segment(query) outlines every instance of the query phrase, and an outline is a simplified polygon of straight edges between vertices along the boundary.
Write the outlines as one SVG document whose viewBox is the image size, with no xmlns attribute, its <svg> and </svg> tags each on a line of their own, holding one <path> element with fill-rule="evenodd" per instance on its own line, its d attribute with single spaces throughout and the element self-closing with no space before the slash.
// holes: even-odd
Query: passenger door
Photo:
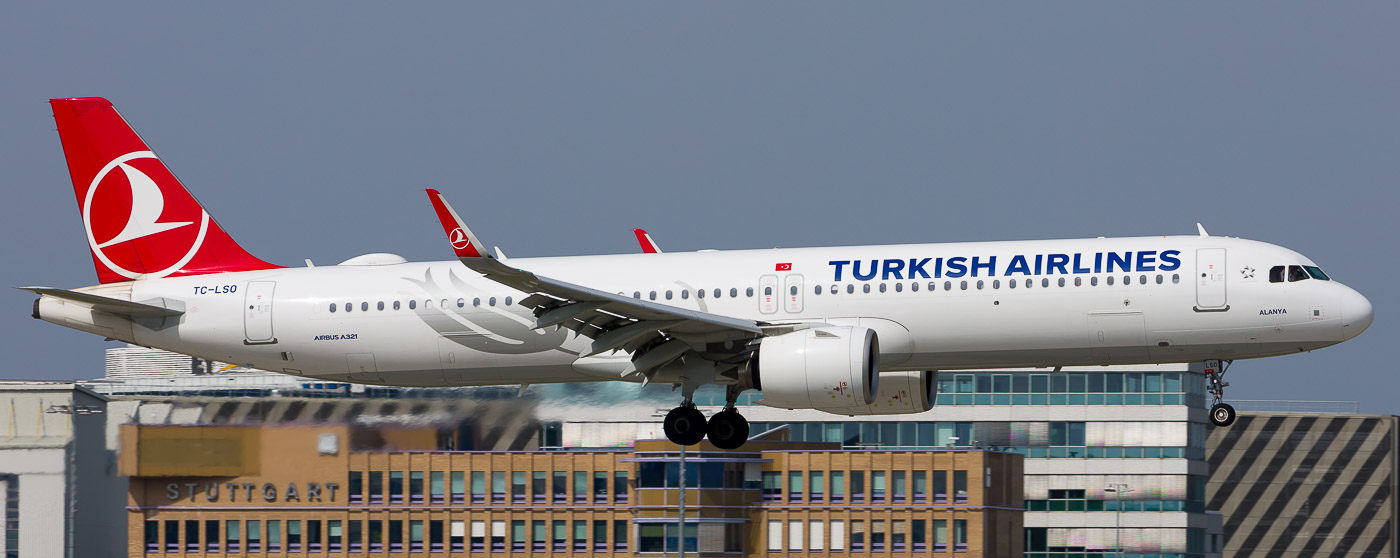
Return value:
<svg viewBox="0 0 1400 558">
<path fill-rule="evenodd" d="M 784 294 L 785 308 L 787 313 L 801 313 L 803 310 L 803 276 L 799 274 L 790 274 L 785 276 Z"/>
<path fill-rule="evenodd" d="M 764 314 L 772 314 L 777 312 L 779 296 L 777 292 L 779 281 L 777 275 L 763 275 L 760 279 L 758 296 L 760 312 Z"/>
<path fill-rule="evenodd" d="M 277 342 L 274 336 L 272 318 L 272 307 L 275 282 L 271 281 L 252 281 L 247 284 L 245 296 L 245 344 L 249 345 L 264 344 L 272 344 Z"/>
<path fill-rule="evenodd" d="M 1227 296 L 1226 249 L 1222 248 L 1203 248 L 1197 250 L 1196 276 L 1197 294 L 1196 305 L 1194 309 L 1198 311 L 1228 311 Z"/>
</svg>

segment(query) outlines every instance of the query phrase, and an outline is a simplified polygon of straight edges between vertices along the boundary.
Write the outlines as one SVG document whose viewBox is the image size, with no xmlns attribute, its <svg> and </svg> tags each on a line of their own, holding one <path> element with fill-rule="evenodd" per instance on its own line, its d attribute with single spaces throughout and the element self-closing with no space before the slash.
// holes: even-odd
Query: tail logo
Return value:
<svg viewBox="0 0 1400 558">
<path fill-rule="evenodd" d="M 458 227 L 451 231 L 449 240 L 454 249 L 463 250 L 471 245 L 470 239 L 462 228 Z"/>
<path fill-rule="evenodd" d="M 136 151 L 117 157 L 108 163 L 97 173 L 88 187 L 83 205 L 83 219 L 91 249 L 96 257 L 112 271 L 130 279 L 163 277 L 178 271 L 191 260 L 203 244 L 211 217 L 192 199 L 167 205 L 167 187 L 179 191 L 184 190 L 151 151 Z M 170 231 L 181 231 L 161 236 L 159 248 L 128 246 L 128 243 Z M 156 160 L 156 165 L 141 164 L 156 174 L 156 178 L 129 162 L 143 159 Z M 130 201 L 125 215 L 117 200 Z M 105 189 L 118 189 L 106 191 L 95 208 L 98 191 Z M 129 197 L 120 190 L 124 183 L 129 189 Z M 190 226 L 198 223 L 197 233 Z M 189 196 L 175 196 L 177 200 Z"/>
</svg>

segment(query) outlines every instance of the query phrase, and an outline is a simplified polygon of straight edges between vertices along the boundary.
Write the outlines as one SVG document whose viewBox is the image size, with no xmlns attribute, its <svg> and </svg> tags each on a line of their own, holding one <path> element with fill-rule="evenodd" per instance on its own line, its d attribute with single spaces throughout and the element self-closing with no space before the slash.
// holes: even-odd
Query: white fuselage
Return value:
<svg viewBox="0 0 1400 558">
<path fill-rule="evenodd" d="M 881 371 L 1152 363 L 1264 357 L 1318 349 L 1353 337 L 1370 324 L 1371 307 L 1364 297 L 1338 282 L 1314 279 L 1270 283 L 1269 269 L 1282 265 L 1314 265 L 1299 253 L 1266 243 L 1223 237 L 1158 237 L 869 246 L 510 259 L 506 262 L 548 277 L 645 300 L 768 323 L 815 322 L 869 326 L 880 336 Z M 534 316 L 516 303 L 526 296 L 476 274 L 456 261 L 297 268 L 144 280 L 90 288 L 96 292 L 140 302 L 161 299 L 184 306 L 178 322 L 157 328 L 135 325 L 125 341 L 295 375 L 373 384 L 443 386 L 615 380 L 628 355 L 602 355 L 579 361 L 591 341 L 565 329 L 533 330 Z"/>
</svg>

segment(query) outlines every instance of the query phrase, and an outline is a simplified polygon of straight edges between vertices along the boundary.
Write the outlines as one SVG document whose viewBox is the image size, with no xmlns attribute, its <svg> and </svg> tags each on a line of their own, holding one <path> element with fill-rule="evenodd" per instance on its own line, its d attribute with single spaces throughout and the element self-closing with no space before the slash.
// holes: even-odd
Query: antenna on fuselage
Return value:
<svg viewBox="0 0 1400 558">
<path fill-rule="evenodd" d="M 1206 230 L 1203 225 L 1199 222 L 1196 223 L 1200 237 L 1209 237 L 1210 235 Z"/>
</svg>

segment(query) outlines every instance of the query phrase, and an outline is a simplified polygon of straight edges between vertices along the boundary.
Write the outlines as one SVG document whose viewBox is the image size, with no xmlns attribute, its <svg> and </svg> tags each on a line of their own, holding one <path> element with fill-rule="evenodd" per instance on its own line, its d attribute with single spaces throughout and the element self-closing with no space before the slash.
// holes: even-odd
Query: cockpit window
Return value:
<svg viewBox="0 0 1400 558">
<path fill-rule="evenodd" d="M 1319 280 L 1330 281 L 1330 277 L 1323 272 L 1318 266 L 1304 266 L 1304 268 L 1311 277 Z"/>
<path fill-rule="evenodd" d="M 1284 273 L 1286 266 L 1280 266 L 1274 266 L 1270 269 L 1269 276 L 1269 281 L 1272 283 L 1280 283 L 1284 281 Z"/>
<path fill-rule="evenodd" d="M 1290 264 L 1288 272 L 1288 281 L 1293 282 L 1305 280 L 1310 278 L 1306 271 L 1300 266 Z"/>
</svg>

